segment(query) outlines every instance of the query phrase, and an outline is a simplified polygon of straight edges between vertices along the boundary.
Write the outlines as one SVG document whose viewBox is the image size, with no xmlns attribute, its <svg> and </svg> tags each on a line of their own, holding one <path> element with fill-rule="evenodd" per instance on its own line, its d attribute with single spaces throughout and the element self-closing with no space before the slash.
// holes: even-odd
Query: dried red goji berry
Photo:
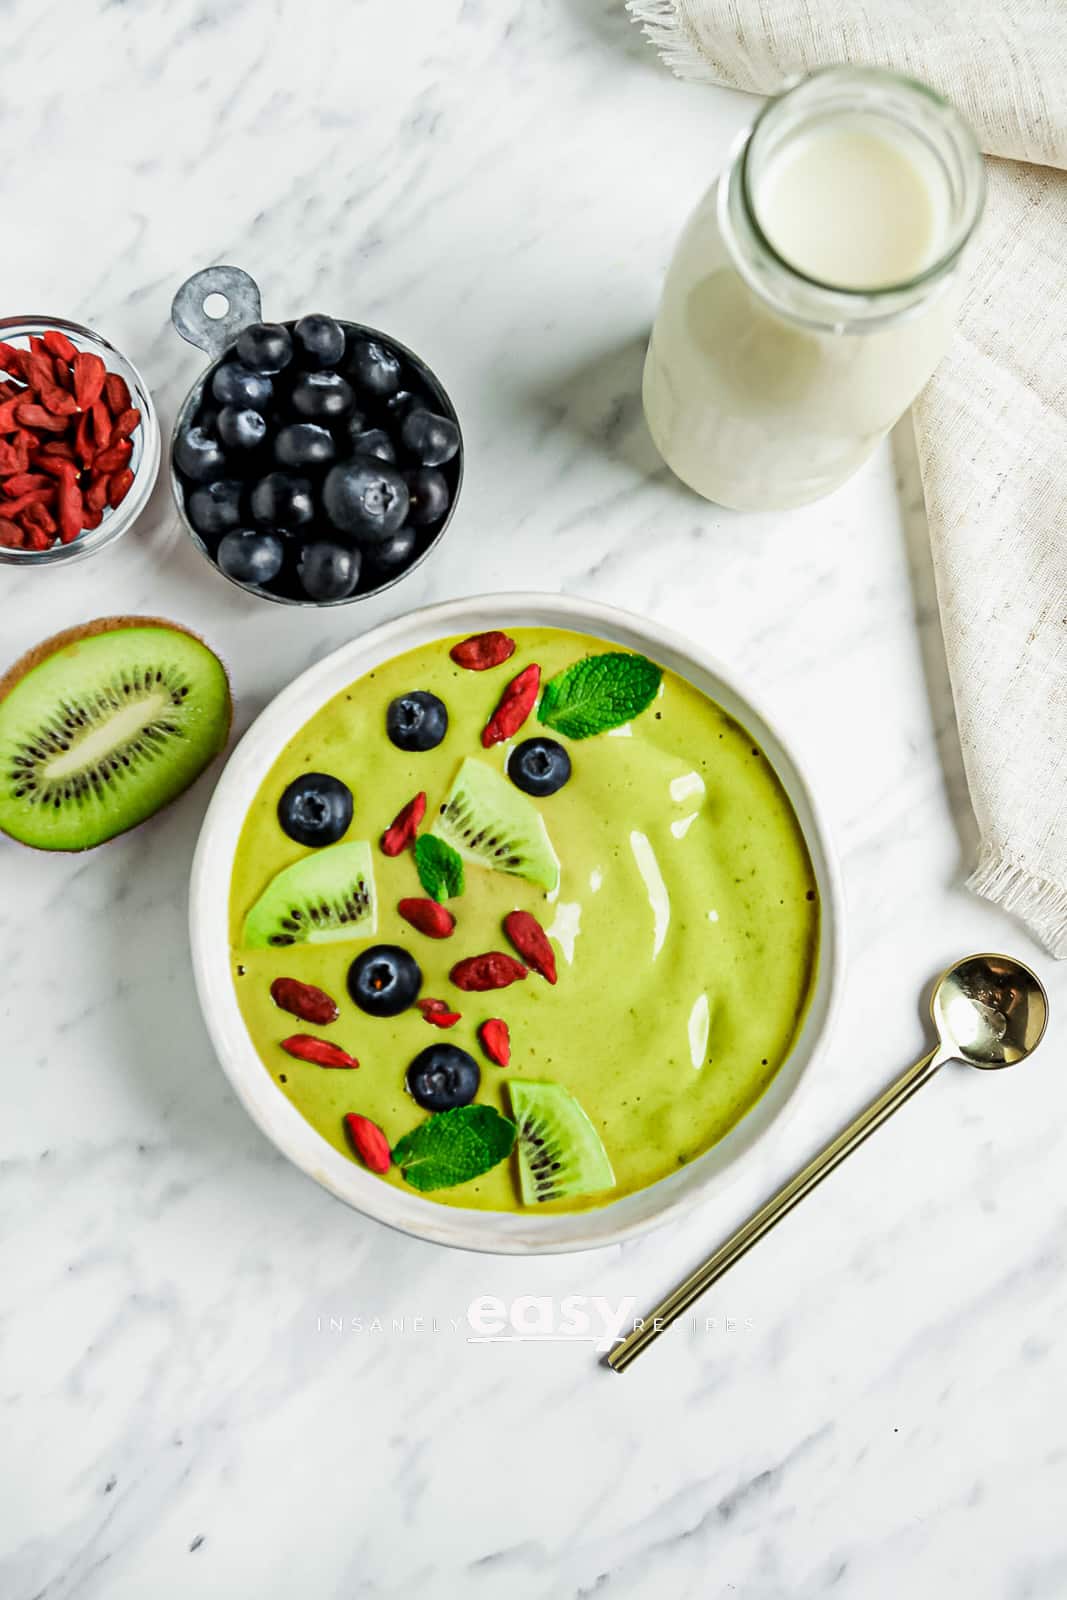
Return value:
<svg viewBox="0 0 1067 1600">
<path fill-rule="evenodd" d="M 512 737 L 524 723 L 536 701 L 540 683 L 540 667 L 536 664 L 532 664 L 521 672 L 507 685 L 494 712 L 482 733 L 482 746 L 487 748 Z"/>
<path fill-rule="evenodd" d="M 514 640 L 500 630 L 491 630 L 468 638 L 454 646 L 450 652 L 451 659 L 466 670 L 483 671 L 500 665 L 515 653 L 516 645 Z"/>
<path fill-rule="evenodd" d="M 5 402 L 12 399 L 17 399 L 22 397 L 24 393 L 23 387 L 12 381 L 4 380 L 0 382 L 0 402 Z"/>
<path fill-rule="evenodd" d="M 298 1034 L 281 1041 L 281 1048 L 295 1058 L 327 1068 L 356 1068 L 360 1065 L 358 1060 L 333 1043 L 310 1035 Z"/>
<path fill-rule="evenodd" d="M 0 341 L 0 369 L 16 375 L 21 375 L 21 363 L 23 352 L 6 341 Z"/>
<path fill-rule="evenodd" d="M 404 806 L 381 838 L 380 846 L 385 856 L 394 857 L 398 855 L 413 842 L 425 814 L 427 801 L 425 792 L 420 792 Z"/>
<path fill-rule="evenodd" d="M 49 329 L 42 335 L 42 342 L 45 348 L 55 357 L 59 358 L 68 363 L 73 362 L 78 353 L 76 348 L 69 338 L 58 329 Z"/>
<path fill-rule="evenodd" d="M 102 512 L 85 509 L 83 512 L 83 531 L 91 531 L 100 526 L 103 516 Z"/>
<path fill-rule="evenodd" d="M 132 446 L 128 440 L 124 438 L 98 454 L 93 455 L 92 460 L 93 470 L 108 473 L 120 470 L 126 467 L 132 453 Z"/>
<path fill-rule="evenodd" d="M 513 911 L 504 920 L 504 929 L 513 944 L 529 967 L 547 980 L 551 985 L 557 982 L 555 954 L 547 936 L 537 919 L 527 911 Z"/>
<path fill-rule="evenodd" d="M 17 414 L 20 408 L 26 403 L 22 398 L 24 391 L 20 391 L 18 395 L 0 403 L 0 434 L 7 434 L 16 432 L 19 428 L 20 424 Z"/>
<path fill-rule="evenodd" d="M 56 490 L 54 485 L 50 484 L 44 488 L 33 489 L 10 501 L 3 502 L 3 510 L 5 515 L 12 519 L 17 519 L 26 507 L 37 503 L 44 504 L 50 504 L 55 498 Z"/>
<path fill-rule="evenodd" d="M 30 464 L 29 450 L 26 444 L 22 442 L 24 436 L 16 435 L 12 440 L 0 439 L 0 476 L 7 476 L 28 471 Z"/>
<path fill-rule="evenodd" d="M 73 473 L 68 472 L 58 483 L 58 515 L 61 543 L 70 544 L 86 526 L 86 519 L 81 491 Z"/>
<path fill-rule="evenodd" d="M 329 1024 L 336 1020 L 340 1011 L 333 998 L 321 988 L 291 978 L 279 977 L 273 981 L 270 987 L 271 997 L 279 1008 L 304 1020 L 321 1026 Z"/>
<path fill-rule="evenodd" d="M 23 517 L 23 524 L 25 529 L 24 548 L 39 551 L 49 549 L 54 542 L 54 536 L 48 534 L 45 530 L 35 523 L 29 521 L 28 512 L 32 511 L 34 507 L 29 507 Z"/>
<path fill-rule="evenodd" d="M 376 1173 L 384 1173 L 390 1169 L 392 1159 L 389 1144 L 381 1128 L 371 1120 L 357 1113 L 348 1113 L 344 1120 L 354 1148 L 366 1167 Z"/>
<path fill-rule="evenodd" d="M 106 368 L 100 357 L 90 352 L 77 352 L 72 363 L 74 392 L 78 405 L 83 411 L 87 411 L 100 397 L 106 376 Z"/>
<path fill-rule="evenodd" d="M 70 367 L 67 362 L 58 357 L 54 357 L 52 363 L 55 384 L 70 395 L 73 391 L 73 381 Z"/>
<path fill-rule="evenodd" d="M 38 356 L 47 354 L 47 348 L 42 337 L 38 335 L 31 335 L 28 342 L 30 352 Z"/>
<path fill-rule="evenodd" d="M 91 436 L 91 412 L 85 412 L 79 419 L 75 433 L 74 448 L 75 457 L 83 468 L 88 468 L 92 463 L 94 452 L 94 448 Z"/>
<path fill-rule="evenodd" d="M 506 987 L 516 981 L 524 980 L 527 975 L 527 968 L 512 957 L 502 952 L 490 952 L 462 960 L 453 967 L 450 974 L 451 981 L 461 990 L 467 992 L 480 992 Z"/>
<path fill-rule="evenodd" d="M 87 509 L 92 512 L 101 512 L 108 506 L 109 480 L 106 475 L 95 478 L 84 493 L 84 503 Z"/>
<path fill-rule="evenodd" d="M 111 443 L 112 437 L 112 421 L 109 411 L 102 400 L 97 400 L 90 409 L 91 423 L 94 445 L 97 452 L 105 451 Z"/>
<path fill-rule="evenodd" d="M 446 907 L 431 899 L 421 898 L 404 898 L 398 902 L 398 913 L 418 931 L 433 939 L 442 939 L 450 937 L 456 927 L 456 919 Z"/>
<path fill-rule="evenodd" d="M 14 522 L 4 517 L 0 517 L 0 547 L 9 548 L 22 548 L 24 543 L 24 534 L 22 528 Z"/>
<path fill-rule="evenodd" d="M 109 486 L 109 503 L 113 508 L 118 506 L 127 495 L 134 482 L 134 473 L 128 468 L 110 476 L 108 480 Z"/>
<path fill-rule="evenodd" d="M 492 1062 L 502 1067 L 508 1067 L 511 1051 L 508 1024 L 501 1019 L 491 1018 L 482 1023 L 478 1030 L 478 1034 L 486 1054 Z"/>
<path fill-rule="evenodd" d="M 21 495 L 31 490 L 47 486 L 50 480 L 44 475 L 39 473 L 26 472 L 8 476 L 0 487 L 0 492 L 13 498 Z"/>
<path fill-rule="evenodd" d="M 78 408 L 74 397 L 57 384 L 50 383 L 37 385 L 37 392 L 41 403 L 53 416 L 68 417 L 77 413 Z"/>
<path fill-rule="evenodd" d="M 45 354 L 37 354 L 31 350 L 23 352 L 21 362 L 23 375 L 33 390 L 39 390 L 43 387 L 52 387 L 54 383 L 53 369 L 51 359 Z"/>
<path fill-rule="evenodd" d="M 119 417 L 131 404 L 131 397 L 129 388 L 124 378 L 118 373 L 110 372 L 105 376 L 103 393 L 107 406 L 113 417 Z"/>
<path fill-rule="evenodd" d="M 70 458 L 38 451 L 33 454 L 33 464 L 39 471 L 48 475 L 52 478 L 58 479 L 70 474 L 77 475 L 77 464 Z"/>
<path fill-rule="evenodd" d="M 443 1000 L 429 997 L 423 997 L 416 1002 L 418 1009 L 422 1012 L 424 1020 L 434 1026 L 444 1029 L 449 1029 L 461 1020 L 461 1014 L 452 1010 Z"/>
<path fill-rule="evenodd" d="M 141 411 L 134 407 L 129 407 L 120 413 L 114 424 L 113 437 L 129 437 L 141 423 Z"/>
<path fill-rule="evenodd" d="M 15 414 L 20 425 L 29 429 L 54 433 L 65 433 L 69 424 L 65 417 L 53 414 L 40 404 L 29 401 L 23 401 L 16 404 Z"/>
<path fill-rule="evenodd" d="M 74 449 L 68 439 L 51 439 L 40 445 L 37 454 L 43 457 L 51 457 L 63 459 L 73 463 L 75 458 Z"/>
<path fill-rule="evenodd" d="M 49 546 L 53 541 L 58 530 L 56 521 L 44 504 L 40 503 L 35 503 L 25 507 L 22 513 L 22 522 L 24 527 L 38 530 L 46 536 Z"/>
</svg>

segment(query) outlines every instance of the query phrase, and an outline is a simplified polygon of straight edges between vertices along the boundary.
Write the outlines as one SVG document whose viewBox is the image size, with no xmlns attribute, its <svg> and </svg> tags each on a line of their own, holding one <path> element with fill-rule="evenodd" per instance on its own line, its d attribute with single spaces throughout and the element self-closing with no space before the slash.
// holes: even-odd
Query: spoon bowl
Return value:
<svg viewBox="0 0 1067 1600">
<path fill-rule="evenodd" d="M 997 1069 L 1021 1062 L 1034 1051 L 1044 1034 L 1048 1017 L 1047 995 L 1039 979 L 1028 967 L 1014 958 L 988 953 L 971 956 L 953 965 L 939 978 L 931 999 L 931 1014 L 942 1045 L 938 1053 L 942 1059 L 957 1059 L 982 1070 Z"/>
</svg>

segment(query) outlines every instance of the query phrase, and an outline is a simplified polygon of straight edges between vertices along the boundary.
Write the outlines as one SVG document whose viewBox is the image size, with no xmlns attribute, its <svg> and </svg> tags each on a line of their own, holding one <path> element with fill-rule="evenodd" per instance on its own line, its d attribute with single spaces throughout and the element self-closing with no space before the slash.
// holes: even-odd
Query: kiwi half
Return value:
<svg viewBox="0 0 1067 1600">
<path fill-rule="evenodd" d="M 182 793 L 224 747 L 233 715 L 228 679 L 221 662 L 197 636 L 174 624 L 154 618 L 112 617 L 56 634 L 20 659 L 0 681 L 0 830 L 21 842 L 44 850 L 73 851 L 89 849 L 141 823 Z"/>
<path fill-rule="evenodd" d="M 541 815 L 529 799 L 497 771 L 482 761 L 471 758 L 464 760 L 450 792 L 430 831 L 473 863 L 521 877 L 552 892 L 558 887 L 560 868 Z"/>
<path fill-rule="evenodd" d="M 597 1131 L 577 1099 L 565 1087 L 552 1081 L 511 1080 L 508 1085 L 513 1115 L 518 1129 L 517 1145 L 523 1203 L 528 1205 L 600 1192 L 615 1186 L 614 1172 Z"/>
<path fill-rule="evenodd" d="M 244 923 L 243 942 L 247 948 L 286 947 L 301 943 L 314 943 L 369 938 L 376 932 L 377 918 L 371 847 L 366 841 L 348 841 L 319 849 L 277 874 L 250 910 Z"/>
</svg>

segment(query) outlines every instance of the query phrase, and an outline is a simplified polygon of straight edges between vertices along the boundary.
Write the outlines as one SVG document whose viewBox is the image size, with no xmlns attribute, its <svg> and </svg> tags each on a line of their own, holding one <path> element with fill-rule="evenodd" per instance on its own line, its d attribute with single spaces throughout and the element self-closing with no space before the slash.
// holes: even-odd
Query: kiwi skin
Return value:
<svg viewBox="0 0 1067 1600">
<path fill-rule="evenodd" d="M 167 619 L 151 616 L 124 615 L 101 618 L 63 630 L 38 643 L 17 660 L 0 679 L 0 704 L 27 675 L 54 655 L 70 646 L 104 633 L 117 632 L 133 628 L 156 627 L 184 634 L 195 640 L 219 660 L 226 681 L 225 734 L 219 749 L 224 748 L 232 725 L 233 701 L 229 675 L 224 662 L 199 634 L 183 625 Z M 75 853 L 98 847 L 95 843 L 63 850 L 18 839 L 18 843 L 46 854 Z M 194 774 L 183 788 L 175 792 L 160 810 L 164 810 L 194 783 L 199 774 Z M 146 817 L 111 836 L 116 838 L 151 819 Z"/>
</svg>

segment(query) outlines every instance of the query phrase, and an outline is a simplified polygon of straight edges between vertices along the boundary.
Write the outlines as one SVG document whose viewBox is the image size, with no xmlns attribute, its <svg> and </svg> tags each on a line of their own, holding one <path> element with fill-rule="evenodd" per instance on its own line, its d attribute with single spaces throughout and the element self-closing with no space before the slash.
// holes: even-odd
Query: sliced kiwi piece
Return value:
<svg viewBox="0 0 1067 1600">
<path fill-rule="evenodd" d="M 523 1203 L 530 1205 L 563 1198 L 600 1192 L 615 1187 L 615 1178 L 607 1153 L 590 1119 L 576 1098 L 560 1084 L 550 1081 L 510 1080 L 508 1085 L 512 1111 L 518 1130 L 517 1145 Z"/>
<path fill-rule="evenodd" d="M 233 710 L 227 676 L 221 662 L 198 637 L 171 623 L 153 618 L 111 617 L 56 634 L 20 659 L 0 681 L 0 830 L 32 847 L 59 852 L 89 849 L 143 822 L 187 788 L 225 745 Z"/>
<path fill-rule="evenodd" d="M 377 931 L 377 912 L 371 848 L 366 841 L 349 841 L 319 849 L 278 873 L 249 911 L 244 924 L 243 943 L 248 948 L 285 947 L 301 943 L 317 943 L 369 938 Z"/>
<path fill-rule="evenodd" d="M 469 758 L 463 764 L 430 832 L 454 847 L 465 860 L 527 879 L 551 892 L 558 888 L 560 868 L 542 817 L 531 801 L 487 763 Z"/>
</svg>

